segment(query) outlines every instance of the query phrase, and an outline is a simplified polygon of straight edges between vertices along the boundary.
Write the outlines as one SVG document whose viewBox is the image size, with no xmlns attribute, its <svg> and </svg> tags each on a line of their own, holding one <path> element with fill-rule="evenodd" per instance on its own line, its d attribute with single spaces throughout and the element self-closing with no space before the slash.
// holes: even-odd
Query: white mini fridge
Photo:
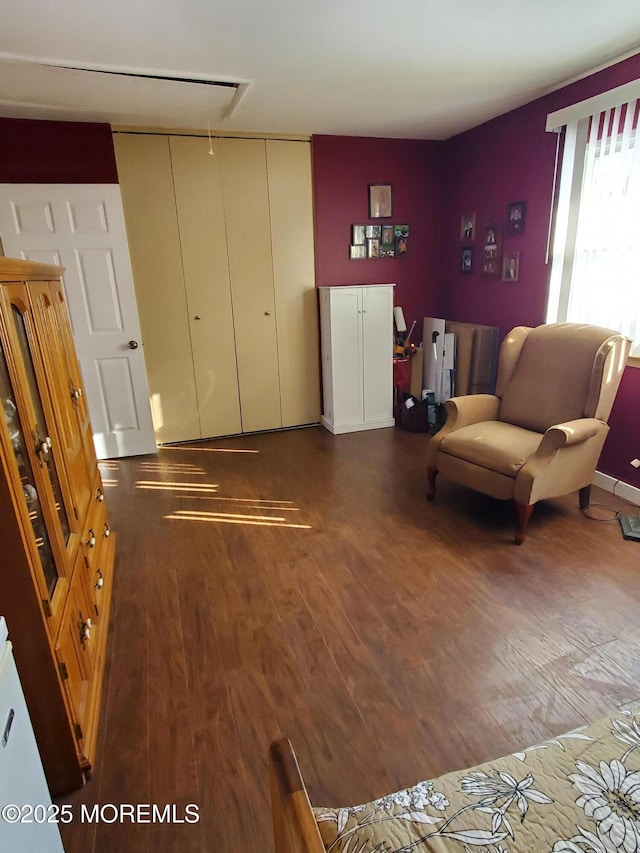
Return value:
<svg viewBox="0 0 640 853">
<path fill-rule="evenodd" d="M 47 822 L 47 818 L 55 818 L 50 796 L 13 656 L 12 648 L 4 618 L 0 616 L 0 850 L 15 853 L 64 853 L 57 822 Z"/>
</svg>

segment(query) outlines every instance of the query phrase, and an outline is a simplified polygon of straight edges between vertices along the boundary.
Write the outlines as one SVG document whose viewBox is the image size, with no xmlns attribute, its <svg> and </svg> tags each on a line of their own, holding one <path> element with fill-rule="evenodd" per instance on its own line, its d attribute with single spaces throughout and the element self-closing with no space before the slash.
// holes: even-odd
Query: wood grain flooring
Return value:
<svg viewBox="0 0 640 853">
<path fill-rule="evenodd" d="M 284 735 L 292 738 L 314 805 L 339 805 L 363 802 L 441 773 L 484 761 L 596 719 L 613 707 L 640 700 L 640 547 L 622 540 L 618 524 L 592 521 L 579 514 L 577 495 L 537 505 L 524 546 L 513 545 L 513 508 L 440 479 L 435 502 L 424 501 L 426 436 L 392 429 L 338 436 L 312 428 L 164 448 L 156 455 L 102 464 L 113 529 L 118 530 L 118 549 L 97 765 L 86 787 L 58 801 L 73 804 L 75 821 L 61 830 L 68 853 L 230 853 L 272 850 L 266 759 L 269 741 Z M 173 803 L 180 818 L 189 802 L 199 806 L 198 823 L 81 822 L 81 805 Z M 608 507 L 600 515 L 630 506 L 595 488 L 591 499 Z"/>
</svg>

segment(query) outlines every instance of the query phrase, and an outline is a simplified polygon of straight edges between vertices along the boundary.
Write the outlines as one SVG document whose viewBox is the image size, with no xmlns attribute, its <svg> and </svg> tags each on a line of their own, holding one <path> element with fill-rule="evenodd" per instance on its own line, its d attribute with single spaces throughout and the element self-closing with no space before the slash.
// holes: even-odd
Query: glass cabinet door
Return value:
<svg viewBox="0 0 640 853">
<path fill-rule="evenodd" d="M 67 548 L 71 535 L 71 529 L 68 516 L 63 497 L 59 474 L 55 458 L 52 449 L 51 434 L 46 421 L 25 325 L 24 317 L 18 308 L 12 304 L 11 309 L 19 343 L 30 392 L 30 396 L 36 419 L 34 440 L 37 447 L 41 465 L 46 466 L 51 484 L 62 540 Z"/>
<path fill-rule="evenodd" d="M 58 572 L 45 522 L 36 479 L 27 448 L 27 442 L 33 441 L 33 436 L 25 436 L 18 413 L 16 399 L 11 382 L 4 350 L 0 342 L 0 396 L 2 400 L 4 421 L 6 423 L 21 482 L 25 504 L 31 522 L 49 599 L 53 598 L 59 578 Z"/>
</svg>

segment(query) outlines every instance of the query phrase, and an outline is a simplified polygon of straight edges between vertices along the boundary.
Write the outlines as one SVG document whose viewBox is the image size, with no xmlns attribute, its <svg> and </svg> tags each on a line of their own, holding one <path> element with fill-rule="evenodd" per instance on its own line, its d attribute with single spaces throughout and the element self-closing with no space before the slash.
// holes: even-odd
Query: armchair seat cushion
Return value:
<svg viewBox="0 0 640 853">
<path fill-rule="evenodd" d="M 499 421 L 485 421 L 456 430 L 443 438 L 440 447 L 440 452 L 448 454 L 493 471 L 515 478 L 529 456 L 537 450 L 542 438 L 540 433 Z"/>
</svg>

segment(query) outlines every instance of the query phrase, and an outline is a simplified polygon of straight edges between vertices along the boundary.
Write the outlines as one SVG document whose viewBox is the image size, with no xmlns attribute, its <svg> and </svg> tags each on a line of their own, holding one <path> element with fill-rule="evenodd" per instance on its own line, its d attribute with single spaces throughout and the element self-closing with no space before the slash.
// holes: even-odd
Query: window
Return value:
<svg viewBox="0 0 640 853">
<path fill-rule="evenodd" d="M 565 145 L 559 190 L 547 322 L 583 322 L 619 330 L 633 341 L 631 355 L 640 358 L 640 138 L 638 125 L 640 101 L 635 99 L 577 119 L 566 124 Z"/>
</svg>

